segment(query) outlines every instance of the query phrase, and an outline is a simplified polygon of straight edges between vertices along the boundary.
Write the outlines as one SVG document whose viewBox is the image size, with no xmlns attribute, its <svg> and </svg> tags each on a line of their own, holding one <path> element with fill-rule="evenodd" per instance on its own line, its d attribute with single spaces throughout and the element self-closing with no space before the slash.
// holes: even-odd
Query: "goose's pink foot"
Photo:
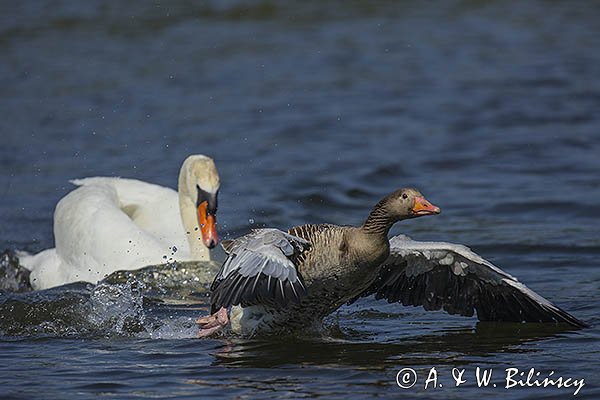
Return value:
<svg viewBox="0 0 600 400">
<path fill-rule="evenodd" d="M 224 327 L 229 323 L 227 309 L 221 307 L 217 312 L 211 315 L 198 318 L 196 322 L 200 327 L 200 330 L 197 337 L 206 337 L 210 336 Z"/>
</svg>

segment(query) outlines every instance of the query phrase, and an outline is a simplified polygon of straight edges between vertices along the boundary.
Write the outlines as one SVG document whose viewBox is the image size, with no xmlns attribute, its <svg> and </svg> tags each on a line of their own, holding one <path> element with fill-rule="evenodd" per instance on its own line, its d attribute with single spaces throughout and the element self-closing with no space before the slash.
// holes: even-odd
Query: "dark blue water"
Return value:
<svg viewBox="0 0 600 400">
<path fill-rule="evenodd" d="M 573 398 L 573 388 L 504 388 L 500 377 L 508 367 L 586 380 L 577 398 L 599 398 L 600 218 L 600 4 L 592 1 L 519 2 L 515 1 L 381 2 L 261 2 L 234 0 L 225 2 L 139 4 L 63 1 L 18 2 L 2 5 L 0 30 L 0 249 L 22 249 L 34 252 L 53 246 L 52 215 L 56 202 L 71 189 L 68 179 L 98 175 L 132 177 L 174 187 L 180 163 L 188 154 L 203 153 L 215 157 L 221 176 L 219 224 L 223 236 L 234 236 L 265 225 L 283 228 L 306 222 L 360 223 L 377 199 L 398 187 L 415 186 L 444 211 L 439 216 L 400 223 L 394 230 L 422 240 L 443 240 L 466 244 L 593 327 L 575 333 L 542 326 L 477 324 L 475 320 L 376 302 L 368 297 L 330 317 L 324 336 L 275 340 L 196 340 L 193 319 L 207 309 L 203 285 L 195 295 L 182 295 L 175 289 L 150 293 L 135 280 L 96 287 L 80 284 L 43 293 L 0 294 L 0 396 L 4 398 L 175 398 L 226 397 L 249 398 L 312 397 L 335 398 Z M 493 369 L 499 387 L 477 388 L 473 376 L 477 367 Z M 402 390 L 395 381 L 398 370 L 414 367 L 420 379 L 416 387 Z M 436 366 L 443 388 L 424 390 L 424 377 Z M 468 383 L 456 388 L 450 375 L 453 367 L 465 369 Z"/>
</svg>

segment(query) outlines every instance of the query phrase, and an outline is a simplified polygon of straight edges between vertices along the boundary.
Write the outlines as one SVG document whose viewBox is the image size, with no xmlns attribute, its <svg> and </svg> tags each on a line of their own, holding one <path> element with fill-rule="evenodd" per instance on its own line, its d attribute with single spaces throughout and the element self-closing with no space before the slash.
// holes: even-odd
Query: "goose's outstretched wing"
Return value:
<svg viewBox="0 0 600 400">
<path fill-rule="evenodd" d="M 405 305 L 422 306 L 427 310 L 437 310 L 442 309 L 451 314 L 459 314 L 465 316 L 473 316 L 476 310 L 479 321 L 547 322 L 562 322 L 577 327 L 585 327 L 585 324 L 553 304 L 524 285 L 515 278 L 479 256 L 465 246 L 441 242 L 417 242 L 402 234 L 390 239 L 390 255 L 382 267 L 376 280 L 360 297 L 374 294 L 376 299 L 386 298 L 390 303 L 399 302 Z"/>
<path fill-rule="evenodd" d="M 222 307 L 226 308 L 232 305 L 240 305 L 244 307 L 261 304 L 283 307 L 290 302 L 298 302 L 307 294 L 302 278 L 297 271 L 295 262 L 298 256 L 310 247 L 310 242 L 276 229 L 257 229 L 246 235 L 230 241 L 224 241 L 222 245 L 228 256 L 212 285 L 211 307 L 214 312 Z"/>
</svg>

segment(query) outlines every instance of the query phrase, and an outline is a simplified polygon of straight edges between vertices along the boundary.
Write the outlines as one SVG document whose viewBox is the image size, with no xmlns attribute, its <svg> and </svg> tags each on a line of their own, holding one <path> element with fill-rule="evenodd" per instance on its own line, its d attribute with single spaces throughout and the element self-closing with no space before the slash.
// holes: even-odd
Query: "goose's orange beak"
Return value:
<svg viewBox="0 0 600 400">
<path fill-rule="evenodd" d="M 201 231 L 202 237 L 203 242 L 206 247 L 210 249 L 214 248 L 218 242 L 218 235 L 216 227 L 216 217 L 212 214 L 207 213 L 208 202 L 203 200 L 198 206 L 198 220 Z"/>
<path fill-rule="evenodd" d="M 415 198 L 415 203 L 412 210 L 414 216 L 421 216 L 439 214 L 441 211 L 439 207 L 433 205 L 423 197 L 420 196 Z"/>
</svg>

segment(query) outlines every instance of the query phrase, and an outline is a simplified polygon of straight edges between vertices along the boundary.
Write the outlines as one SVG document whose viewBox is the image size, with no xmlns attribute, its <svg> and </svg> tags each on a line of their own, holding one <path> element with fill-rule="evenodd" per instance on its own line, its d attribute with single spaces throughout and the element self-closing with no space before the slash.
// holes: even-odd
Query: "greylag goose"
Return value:
<svg viewBox="0 0 600 400">
<path fill-rule="evenodd" d="M 112 272 L 119 270 L 132 270 L 151 265 L 165 264 L 170 256 L 179 261 L 210 261 L 209 249 L 217 245 L 216 217 L 219 177 L 214 161 L 205 155 L 191 155 L 185 159 L 180 169 L 177 192 L 171 189 L 137 180 L 112 177 L 93 177 L 71 181 L 78 187 L 59 201 L 54 216 L 55 248 L 45 250 L 35 255 L 19 253 L 20 265 L 31 271 L 30 280 L 34 289 L 43 289 L 76 281 L 96 282 Z"/>
<path fill-rule="evenodd" d="M 427 310 L 444 310 L 449 313 L 472 317 L 476 311 L 479 321 L 546 322 L 565 323 L 579 328 L 586 325 L 525 286 L 514 277 L 503 271 L 462 245 L 439 242 L 418 242 L 402 235 L 388 239 L 388 233 L 393 224 L 401 220 L 440 213 L 440 209 L 426 200 L 421 193 L 413 189 L 401 189 L 390 194 L 377 203 L 362 226 L 354 227 L 325 224 L 300 226 L 289 229 L 288 233 L 275 229 L 257 229 L 246 235 L 222 244 L 228 256 L 211 287 L 211 315 L 198 319 L 201 337 L 209 336 L 227 326 L 233 333 L 249 336 L 261 333 L 293 332 L 320 325 L 323 318 L 344 304 L 374 294 L 375 298 L 415 306 L 422 306 Z"/>
</svg>

